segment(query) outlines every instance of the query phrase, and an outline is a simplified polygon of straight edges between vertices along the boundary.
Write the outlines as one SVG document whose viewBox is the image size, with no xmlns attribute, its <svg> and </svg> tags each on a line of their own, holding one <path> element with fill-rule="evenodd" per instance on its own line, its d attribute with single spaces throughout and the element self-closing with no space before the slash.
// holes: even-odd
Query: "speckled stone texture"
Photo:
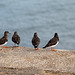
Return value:
<svg viewBox="0 0 75 75">
<path fill-rule="evenodd" d="M 5 75 L 3 74 L 12 75 L 21 75 L 19 74 L 24 75 L 75 75 L 75 51 L 73 50 L 60 50 L 60 49 L 55 52 L 50 50 L 51 49 L 41 49 L 41 48 L 38 50 L 34 50 L 34 48 L 20 47 L 10 47 L 5 49 L 4 47 L 0 52 L 0 75 Z"/>
</svg>

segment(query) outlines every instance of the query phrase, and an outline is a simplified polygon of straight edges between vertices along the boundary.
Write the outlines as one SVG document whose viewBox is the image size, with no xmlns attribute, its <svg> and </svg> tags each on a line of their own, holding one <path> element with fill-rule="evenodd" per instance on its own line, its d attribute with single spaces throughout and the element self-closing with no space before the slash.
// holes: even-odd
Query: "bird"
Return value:
<svg viewBox="0 0 75 75">
<path fill-rule="evenodd" d="M 20 40 L 21 42 L 20 37 L 17 32 L 14 32 L 13 37 L 12 35 L 12 40 L 15 44 L 16 47 L 16 43 L 17 44 L 19 48 Z"/>
<path fill-rule="evenodd" d="M 7 44 L 8 40 L 8 34 L 10 34 L 7 30 L 6 32 L 5 30 L 4 35 L 1 39 L 0 37 L 0 46 L 3 46 L 3 48 L 9 48 L 3 45 Z M 0 50 L 2 50 L 1 48 Z"/>
<path fill-rule="evenodd" d="M 37 32 L 35 32 L 33 37 L 32 40 L 32 45 L 34 46 L 35 50 L 39 50 L 40 39 L 37 34 Z"/>
<path fill-rule="evenodd" d="M 52 51 L 57 51 L 53 48 L 59 43 L 59 38 L 57 33 L 55 33 L 53 38 L 49 40 L 49 42 L 42 48 L 50 47 Z"/>
</svg>

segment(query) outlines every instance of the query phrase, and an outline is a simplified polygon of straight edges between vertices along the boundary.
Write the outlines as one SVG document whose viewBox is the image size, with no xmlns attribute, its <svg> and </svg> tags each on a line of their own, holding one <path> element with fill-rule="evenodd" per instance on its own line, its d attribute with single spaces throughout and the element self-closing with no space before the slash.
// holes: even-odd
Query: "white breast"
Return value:
<svg viewBox="0 0 75 75">
<path fill-rule="evenodd" d="M 8 43 L 6 41 L 4 44 L 0 45 L 1 46 L 3 46 Z"/>
<path fill-rule="evenodd" d="M 58 41 L 55 45 L 50 46 L 50 47 L 54 47 L 59 43 Z"/>
</svg>

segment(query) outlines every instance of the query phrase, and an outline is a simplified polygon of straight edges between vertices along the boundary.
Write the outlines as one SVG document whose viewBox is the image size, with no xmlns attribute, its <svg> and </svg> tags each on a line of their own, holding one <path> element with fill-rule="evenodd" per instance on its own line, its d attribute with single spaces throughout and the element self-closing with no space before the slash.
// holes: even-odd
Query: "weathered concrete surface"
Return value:
<svg viewBox="0 0 75 75">
<path fill-rule="evenodd" d="M 11 48 L 4 49 L 0 51 L 0 73 L 4 74 L 8 74 L 10 75 L 10 73 L 15 75 L 21 75 L 19 74 L 24 75 L 52 75 L 50 74 L 55 75 L 75 75 L 75 51 L 73 50 L 57 50 L 56 52 L 52 51 L 49 49 L 44 49 L 34 50 L 33 48 L 19 47 L 21 48 L 15 47 L 9 47 Z"/>
</svg>

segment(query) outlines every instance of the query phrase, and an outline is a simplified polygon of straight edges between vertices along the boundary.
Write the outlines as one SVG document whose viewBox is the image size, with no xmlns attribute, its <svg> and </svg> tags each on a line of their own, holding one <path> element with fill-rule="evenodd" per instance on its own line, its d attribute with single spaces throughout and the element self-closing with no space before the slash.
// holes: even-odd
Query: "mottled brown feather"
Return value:
<svg viewBox="0 0 75 75">
<path fill-rule="evenodd" d="M 5 44 L 8 40 L 8 36 L 9 32 L 7 30 L 6 32 L 5 30 L 4 35 L 1 39 L 0 37 L 0 45 L 1 45 Z"/>
<path fill-rule="evenodd" d="M 14 31 L 14 35 L 12 37 L 12 41 L 16 44 L 20 44 L 20 37 L 17 33 L 16 35 Z"/>
<path fill-rule="evenodd" d="M 57 44 L 57 43 L 59 40 L 58 34 L 56 32 L 54 36 L 51 40 L 50 38 L 50 41 L 42 48 L 44 48 Z"/>
<path fill-rule="evenodd" d="M 40 43 L 40 39 L 37 35 L 36 33 L 36 36 L 34 32 L 34 35 L 32 39 L 32 46 L 33 44 L 34 48 L 37 48 L 38 47 Z"/>
</svg>

